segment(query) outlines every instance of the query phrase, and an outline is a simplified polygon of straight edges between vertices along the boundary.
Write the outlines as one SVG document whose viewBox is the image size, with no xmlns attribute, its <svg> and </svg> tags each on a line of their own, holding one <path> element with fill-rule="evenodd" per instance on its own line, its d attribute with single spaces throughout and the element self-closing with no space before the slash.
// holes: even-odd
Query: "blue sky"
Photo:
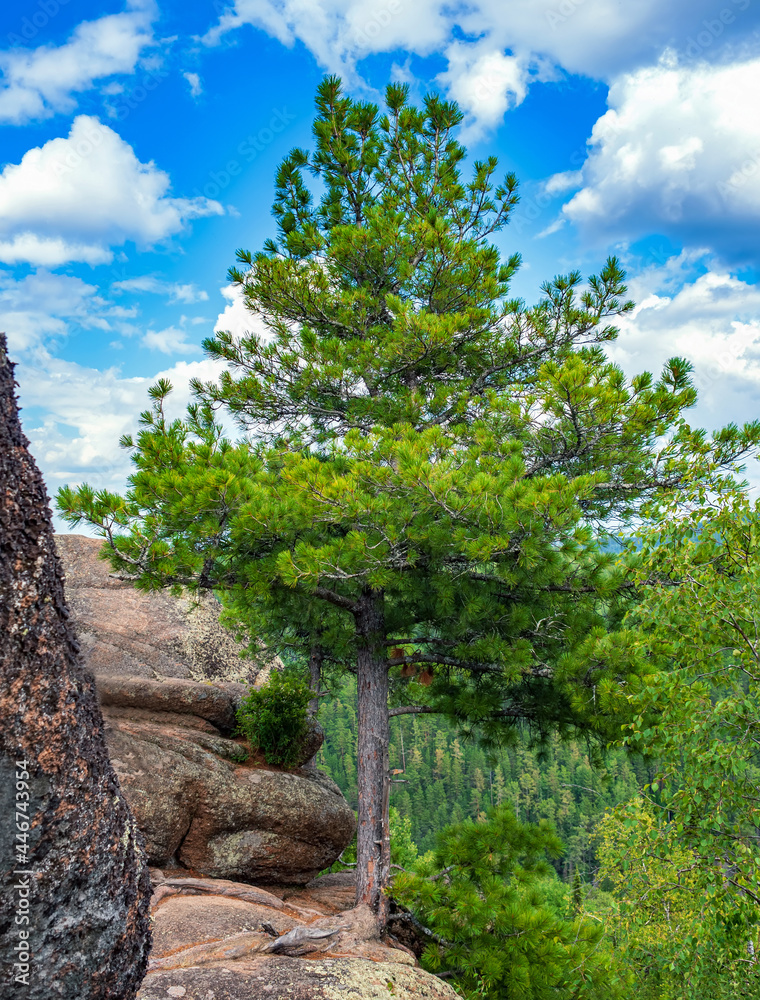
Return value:
<svg viewBox="0 0 760 1000">
<path fill-rule="evenodd" d="M 17 369 L 24 426 L 52 494 L 65 481 L 119 489 L 130 467 L 116 442 L 133 429 L 155 377 L 168 374 L 176 386 L 175 406 L 185 405 L 189 377 L 215 375 L 199 344 L 216 327 L 240 332 L 251 324 L 225 277 L 238 247 L 256 250 L 275 228 L 270 214 L 275 166 L 292 146 L 309 146 L 314 91 L 324 72 L 339 73 L 353 96 L 379 101 L 388 80 L 407 81 L 416 99 L 435 89 L 458 101 L 466 114 L 463 138 L 474 157 L 494 153 L 521 181 L 522 201 L 499 245 L 525 257 L 514 291 L 533 301 L 543 281 L 570 268 L 592 273 L 612 251 L 625 261 L 637 307 L 609 352 L 628 372 L 655 370 L 674 353 L 692 360 L 701 398 L 691 421 L 708 427 L 760 417 L 760 0 L 472 0 L 465 4 L 428 0 L 237 0 L 233 3 L 168 0 L 15 0 L 0 11 L 0 329 L 6 329 Z"/>
</svg>

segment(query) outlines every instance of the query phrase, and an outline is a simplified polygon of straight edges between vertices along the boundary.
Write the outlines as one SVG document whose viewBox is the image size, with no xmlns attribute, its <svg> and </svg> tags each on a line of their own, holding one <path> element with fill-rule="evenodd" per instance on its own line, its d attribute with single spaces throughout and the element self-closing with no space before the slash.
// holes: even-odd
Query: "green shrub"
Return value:
<svg viewBox="0 0 760 1000">
<path fill-rule="evenodd" d="M 311 694 L 308 685 L 295 674 L 274 670 L 267 683 L 257 690 L 251 689 L 238 710 L 237 719 L 240 731 L 244 734 L 252 746 L 261 750 L 267 763 L 292 768 L 298 761 L 302 744 L 307 731 L 307 709 Z"/>
</svg>

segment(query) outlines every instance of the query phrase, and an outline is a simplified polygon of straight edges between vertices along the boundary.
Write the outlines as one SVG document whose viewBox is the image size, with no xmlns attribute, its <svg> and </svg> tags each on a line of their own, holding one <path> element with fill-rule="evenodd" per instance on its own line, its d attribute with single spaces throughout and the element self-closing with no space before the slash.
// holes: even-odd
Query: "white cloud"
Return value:
<svg viewBox="0 0 760 1000">
<path fill-rule="evenodd" d="M 112 260 L 110 248 L 132 240 L 142 246 L 151 246 L 181 231 L 188 220 L 225 212 L 219 203 L 203 197 L 177 198 L 170 196 L 170 177 L 152 162 L 140 163 L 129 143 L 94 117 L 82 115 L 75 118 L 67 138 L 57 138 L 27 151 L 19 164 L 8 164 L 0 175 L 0 259 L 12 263 L 23 261 L 53 267 L 72 260 L 95 264 Z"/>
<path fill-rule="evenodd" d="M 195 98 L 199 96 L 203 93 L 203 87 L 199 75 L 193 72 L 184 72 L 183 76 L 190 86 L 190 91 L 191 97 Z"/>
<path fill-rule="evenodd" d="M 237 285 L 229 285 L 220 289 L 222 295 L 228 303 L 218 317 L 214 327 L 214 331 L 228 331 L 236 337 L 242 337 L 251 332 L 267 332 L 260 317 L 252 313 L 246 308 L 242 292 Z"/>
<path fill-rule="evenodd" d="M 561 194 L 573 189 L 581 187 L 583 180 L 583 172 L 580 170 L 561 172 L 553 175 L 545 182 L 544 187 L 546 194 L 550 195 Z"/>
<path fill-rule="evenodd" d="M 121 74 L 133 74 L 145 49 L 155 44 L 150 24 L 158 13 L 154 0 L 129 0 L 126 11 L 79 24 L 68 41 L 61 46 L 43 45 L 33 49 L 16 47 L 0 52 L 0 121 L 18 124 L 29 120 L 46 118 L 57 112 L 71 112 L 76 106 L 74 95 L 90 90 L 98 80 Z"/>
<path fill-rule="evenodd" d="M 760 57 L 729 65 L 681 66 L 671 57 L 657 65 L 622 77 L 611 85 L 608 101 L 611 109 L 595 123 L 591 138 L 589 156 L 583 168 L 583 186 L 564 207 L 564 214 L 589 234 L 604 240 L 619 238 L 632 239 L 655 231 L 692 246 L 709 244 L 728 257 L 739 259 L 757 252 L 757 228 L 760 221 L 760 119 L 755 106 L 760 84 Z"/>
<path fill-rule="evenodd" d="M 703 255 L 685 252 L 662 267 L 651 267 L 629 282 L 630 293 L 638 302 L 635 311 L 619 321 L 620 338 L 609 346 L 608 353 L 630 374 L 644 370 L 657 372 L 670 356 L 683 356 L 694 365 L 694 381 L 701 397 L 697 406 L 688 416 L 690 423 L 712 430 L 731 421 L 741 422 L 760 418 L 760 286 L 747 283 L 714 264 L 712 269 L 704 270 Z"/>
<path fill-rule="evenodd" d="M 174 326 L 170 326 L 159 331 L 149 330 L 142 338 L 142 344 L 150 349 L 159 351 L 166 354 L 189 353 L 200 353 L 201 349 L 199 345 L 187 341 L 187 332 L 183 329 Z"/>
<path fill-rule="evenodd" d="M 455 41 L 447 49 L 448 69 L 437 78 L 451 96 L 477 125 L 466 130 L 465 141 L 476 137 L 482 129 L 497 126 L 509 108 L 519 105 L 526 97 L 529 75 L 528 66 L 523 60 L 494 49 Z"/>
<path fill-rule="evenodd" d="M 562 218 L 556 219 L 546 227 L 534 236 L 537 239 L 542 239 L 554 234 L 565 226 L 566 220 Z"/>
<path fill-rule="evenodd" d="M 205 290 L 199 289 L 193 284 L 185 284 L 173 282 L 168 282 L 153 275 L 146 275 L 115 282 L 112 286 L 113 290 L 119 292 L 141 292 L 166 296 L 170 303 L 178 303 L 191 304 L 208 300 L 209 296 Z"/>
<path fill-rule="evenodd" d="M 352 86 L 359 80 L 356 63 L 370 54 L 405 50 L 419 57 L 444 52 L 450 63 L 441 80 L 483 126 L 492 126 L 507 109 L 520 101 L 528 82 L 527 69 L 538 70 L 538 79 L 560 70 L 608 81 L 622 73 L 656 61 L 668 46 L 688 58 L 718 59 L 725 44 L 741 50 L 757 43 L 752 31 L 760 24 L 760 7 L 749 0 L 725 0 L 722 10 L 713 0 L 641 0 L 625 3 L 615 0 L 480 0 L 465 4 L 452 4 L 444 0 L 305 0 L 234 0 L 202 40 L 208 45 L 217 45 L 231 32 L 250 24 L 291 47 L 300 41 L 326 71 L 341 73 Z"/>
<path fill-rule="evenodd" d="M 305 3 L 294 0 L 237 0 L 221 15 L 218 23 L 202 39 L 206 45 L 215 45 L 230 32 L 249 24 L 263 30 L 291 48 L 298 40 L 309 49 L 323 68 L 352 77 L 356 60 L 371 53 L 407 49 L 412 52 L 428 54 L 444 47 L 450 30 L 450 18 L 440 0 L 419 0 L 414 5 L 400 0 L 319 0 Z"/>
<path fill-rule="evenodd" d="M 167 377 L 175 387 L 166 407 L 171 419 L 182 415 L 191 397 L 189 382 L 194 376 L 206 381 L 215 379 L 221 370 L 219 364 L 210 360 L 182 361 L 149 377 L 124 378 L 116 367 L 101 371 L 51 357 L 42 351 L 34 362 L 21 362 L 16 369 L 24 429 L 31 442 L 31 450 L 42 471 L 51 494 L 66 482 L 72 485 L 87 481 L 97 488 L 122 489 L 131 468 L 129 453 L 118 447 L 118 440 L 124 433 L 136 433 L 139 413 L 149 405 L 147 390 L 159 377 Z M 43 408 L 45 416 L 41 419 L 29 416 L 30 408 Z"/>
<path fill-rule="evenodd" d="M 8 264 L 29 263 L 45 267 L 57 267 L 68 261 L 77 261 L 93 265 L 108 263 L 112 258 L 110 251 L 102 246 L 68 241 L 58 237 L 43 237 L 28 231 L 17 234 L 6 240 L 0 240 L 0 261 Z"/>
<path fill-rule="evenodd" d="M 69 328 L 66 321 L 73 321 L 83 328 L 111 329 L 113 314 L 109 304 L 99 296 L 97 287 L 86 283 L 77 277 L 55 274 L 42 270 L 15 282 L 8 273 L 0 271 L 0 310 L 4 329 L 8 336 L 9 346 L 12 352 L 21 352 L 37 346 L 44 339 L 66 336 Z"/>
</svg>

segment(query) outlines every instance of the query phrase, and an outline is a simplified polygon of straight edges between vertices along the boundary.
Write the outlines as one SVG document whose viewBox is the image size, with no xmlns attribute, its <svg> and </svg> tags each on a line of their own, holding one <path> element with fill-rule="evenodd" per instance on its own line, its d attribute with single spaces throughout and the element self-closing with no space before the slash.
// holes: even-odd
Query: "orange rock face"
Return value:
<svg viewBox="0 0 760 1000">
<path fill-rule="evenodd" d="M 340 1000 L 347 996 L 365 1000 L 393 996 L 402 1000 L 454 1000 L 458 996 L 448 984 L 418 968 L 411 952 L 379 938 L 377 922 L 367 906 L 353 907 L 354 881 L 349 873 L 320 877 L 301 890 L 281 890 L 278 894 L 230 881 L 170 877 L 154 872 L 155 891 L 152 906 L 155 940 L 148 973 L 138 1000 L 162 1000 L 167 996 L 198 1000 L 214 997 L 235 1000 L 288 997 L 297 1000 Z"/>
<path fill-rule="evenodd" d="M 131 582 L 112 577 L 109 564 L 99 557 L 103 541 L 75 534 L 56 535 L 56 544 L 64 566 L 68 599 L 87 665 L 97 677 L 143 677 L 155 680 L 174 677 L 200 681 L 253 683 L 264 668 L 258 661 L 239 657 L 246 648 L 218 621 L 220 606 L 210 594 L 198 598 L 176 597 L 167 592 L 144 593 L 135 589 Z"/>
</svg>

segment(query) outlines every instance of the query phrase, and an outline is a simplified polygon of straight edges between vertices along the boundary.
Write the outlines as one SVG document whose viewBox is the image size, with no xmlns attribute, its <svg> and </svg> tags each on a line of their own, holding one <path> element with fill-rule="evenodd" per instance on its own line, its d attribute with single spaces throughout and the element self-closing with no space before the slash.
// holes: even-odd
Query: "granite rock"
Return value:
<svg viewBox="0 0 760 1000">
<path fill-rule="evenodd" d="M 108 562 L 99 557 L 104 544 L 101 540 L 74 534 L 58 534 L 56 544 L 64 566 L 67 594 L 86 664 L 96 676 L 161 678 L 182 678 L 197 681 L 261 683 L 279 660 L 240 657 L 248 650 L 218 621 L 221 607 L 212 594 L 176 597 L 167 591 L 143 592 L 136 589 L 131 581 L 115 578 Z"/>
<path fill-rule="evenodd" d="M 32 999 L 133 998 L 145 972 L 150 936 L 148 914 L 150 883 L 139 833 L 108 756 L 93 677 L 83 665 L 64 593 L 62 569 L 55 549 L 52 520 L 44 485 L 20 426 L 14 392 L 13 366 L 8 361 L 4 336 L 0 334 L 0 712 L 3 722 L 0 732 L 0 954 L 5 993 Z M 22 949 L 28 941 L 31 961 Z"/>
<path fill-rule="evenodd" d="M 108 747 L 121 784 L 145 840 L 150 863 L 158 867 L 173 863 L 211 877 L 275 884 L 304 884 L 336 859 L 354 835 L 355 817 L 336 785 L 314 767 L 284 771 L 268 767 L 251 758 L 244 762 L 246 750 L 240 743 L 224 737 L 207 722 L 196 728 L 193 716 L 184 716 L 185 725 L 177 725 L 157 712 L 132 717 L 126 708 L 119 715 L 106 715 Z"/>
</svg>

